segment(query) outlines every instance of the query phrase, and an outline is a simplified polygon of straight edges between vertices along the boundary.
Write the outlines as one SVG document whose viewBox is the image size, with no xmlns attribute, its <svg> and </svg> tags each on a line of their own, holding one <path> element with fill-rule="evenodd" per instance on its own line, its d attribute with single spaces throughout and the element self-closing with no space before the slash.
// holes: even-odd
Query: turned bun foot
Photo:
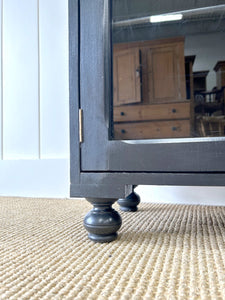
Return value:
<svg viewBox="0 0 225 300">
<path fill-rule="evenodd" d="M 87 200 L 93 205 L 93 209 L 85 216 L 84 223 L 85 228 L 88 232 L 88 236 L 92 241 L 101 243 L 110 242 L 117 238 L 117 232 L 121 226 L 122 220 L 118 212 L 112 208 L 112 204 L 117 200 L 115 199 L 88 198 Z"/>
<path fill-rule="evenodd" d="M 138 210 L 138 207 L 137 207 L 140 202 L 140 197 L 134 192 L 133 192 L 124 199 L 118 199 L 118 203 L 120 206 L 120 210 L 127 212 L 134 212 Z"/>
</svg>

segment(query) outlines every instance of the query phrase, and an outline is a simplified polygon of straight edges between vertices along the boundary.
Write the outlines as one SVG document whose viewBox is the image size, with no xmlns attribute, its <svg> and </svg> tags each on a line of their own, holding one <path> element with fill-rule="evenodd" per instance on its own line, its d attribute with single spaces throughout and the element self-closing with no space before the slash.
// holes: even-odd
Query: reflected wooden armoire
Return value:
<svg viewBox="0 0 225 300">
<path fill-rule="evenodd" d="M 190 136 L 190 100 L 187 100 L 186 91 L 185 71 L 184 40 L 183 36 L 175 38 L 147 41 L 118 44 L 114 44 L 113 51 L 113 95 L 114 117 L 114 137 L 117 139 L 138 139 L 188 137 Z"/>
</svg>

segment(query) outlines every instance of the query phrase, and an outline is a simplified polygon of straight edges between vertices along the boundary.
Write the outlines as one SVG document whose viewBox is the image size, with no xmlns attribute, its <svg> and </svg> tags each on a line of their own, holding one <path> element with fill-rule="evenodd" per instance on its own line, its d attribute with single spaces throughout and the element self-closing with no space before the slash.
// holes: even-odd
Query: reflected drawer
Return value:
<svg viewBox="0 0 225 300">
<path fill-rule="evenodd" d="M 172 120 L 170 121 L 162 121 L 142 122 L 126 123 L 114 124 L 114 133 L 115 139 L 145 139 L 178 138 L 190 137 L 190 120 Z"/>
<path fill-rule="evenodd" d="M 118 122 L 139 121 L 161 120 L 180 119 L 190 119 L 190 103 L 188 100 L 187 102 L 175 103 L 164 104 L 142 105 L 132 105 L 126 106 L 114 107 L 114 122 Z"/>
</svg>

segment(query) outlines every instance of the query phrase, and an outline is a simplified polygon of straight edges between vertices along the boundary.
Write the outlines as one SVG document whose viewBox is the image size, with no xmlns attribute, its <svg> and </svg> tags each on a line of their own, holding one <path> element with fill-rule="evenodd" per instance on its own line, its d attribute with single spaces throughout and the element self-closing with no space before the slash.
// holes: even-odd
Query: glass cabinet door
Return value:
<svg viewBox="0 0 225 300">
<path fill-rule="evenodd" d="M 120 140 L 149 139 L 179 138 L 218 137 L 225 136 L 225 109 L 224 105 L 225 95 L 225 1 L 202 1 L 198 3 L 194 1 L 143 1 L 113 0 L 112 5 L 113 77 L 113 138 Z"/>
<path fill-rule="evenodd" d="M 81 152 L 81 167 L 82 171 L 145 172 L 223 172 L 225 168 L 224 151 L 225 137 L 225 2 L 210 0 L 201 1 L 143 0 L 81 0 L 80 5 L 80 105 L 83 111 L 83 141 L 80 146 Z"/>
</svg>

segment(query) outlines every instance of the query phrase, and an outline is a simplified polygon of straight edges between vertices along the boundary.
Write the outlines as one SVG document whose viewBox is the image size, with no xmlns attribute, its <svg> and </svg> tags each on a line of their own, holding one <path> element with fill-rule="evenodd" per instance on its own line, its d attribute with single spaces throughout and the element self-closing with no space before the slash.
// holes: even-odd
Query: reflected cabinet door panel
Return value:
<svg viewBox="0 0 225 300">
<path fill-rule="evenodd" d="M 184 41 L 179 42 L 179 40 L 174 42 L 167 40 L 166 41 L 162 40 L 160 44 L 153 47 L 147 49 L 147 61 L 148 87 L 149 103 L 165 103 L 173 102 L 182 101 L 186 100 L 185 77 L 184 64 L 184 49 L 183 45 Z"/>
<path fill-rule="evenodd" d="M 114 88 L 113 92 L 114 98 L 114 104 L 115 106 L 132 103 L 136 103 L 141 102 L 141 86 L 140 65 L 141 61 L 140 54 L 141 54 L 139 49 L 133 48 L 135 49 L 129 49 L 121 51 L 116 51 L 114 48 L 114 52 L 113 61 L 114 61 L 113 70 L 114 78 L 113 76 L 114 84 Z"/>
</svg>

